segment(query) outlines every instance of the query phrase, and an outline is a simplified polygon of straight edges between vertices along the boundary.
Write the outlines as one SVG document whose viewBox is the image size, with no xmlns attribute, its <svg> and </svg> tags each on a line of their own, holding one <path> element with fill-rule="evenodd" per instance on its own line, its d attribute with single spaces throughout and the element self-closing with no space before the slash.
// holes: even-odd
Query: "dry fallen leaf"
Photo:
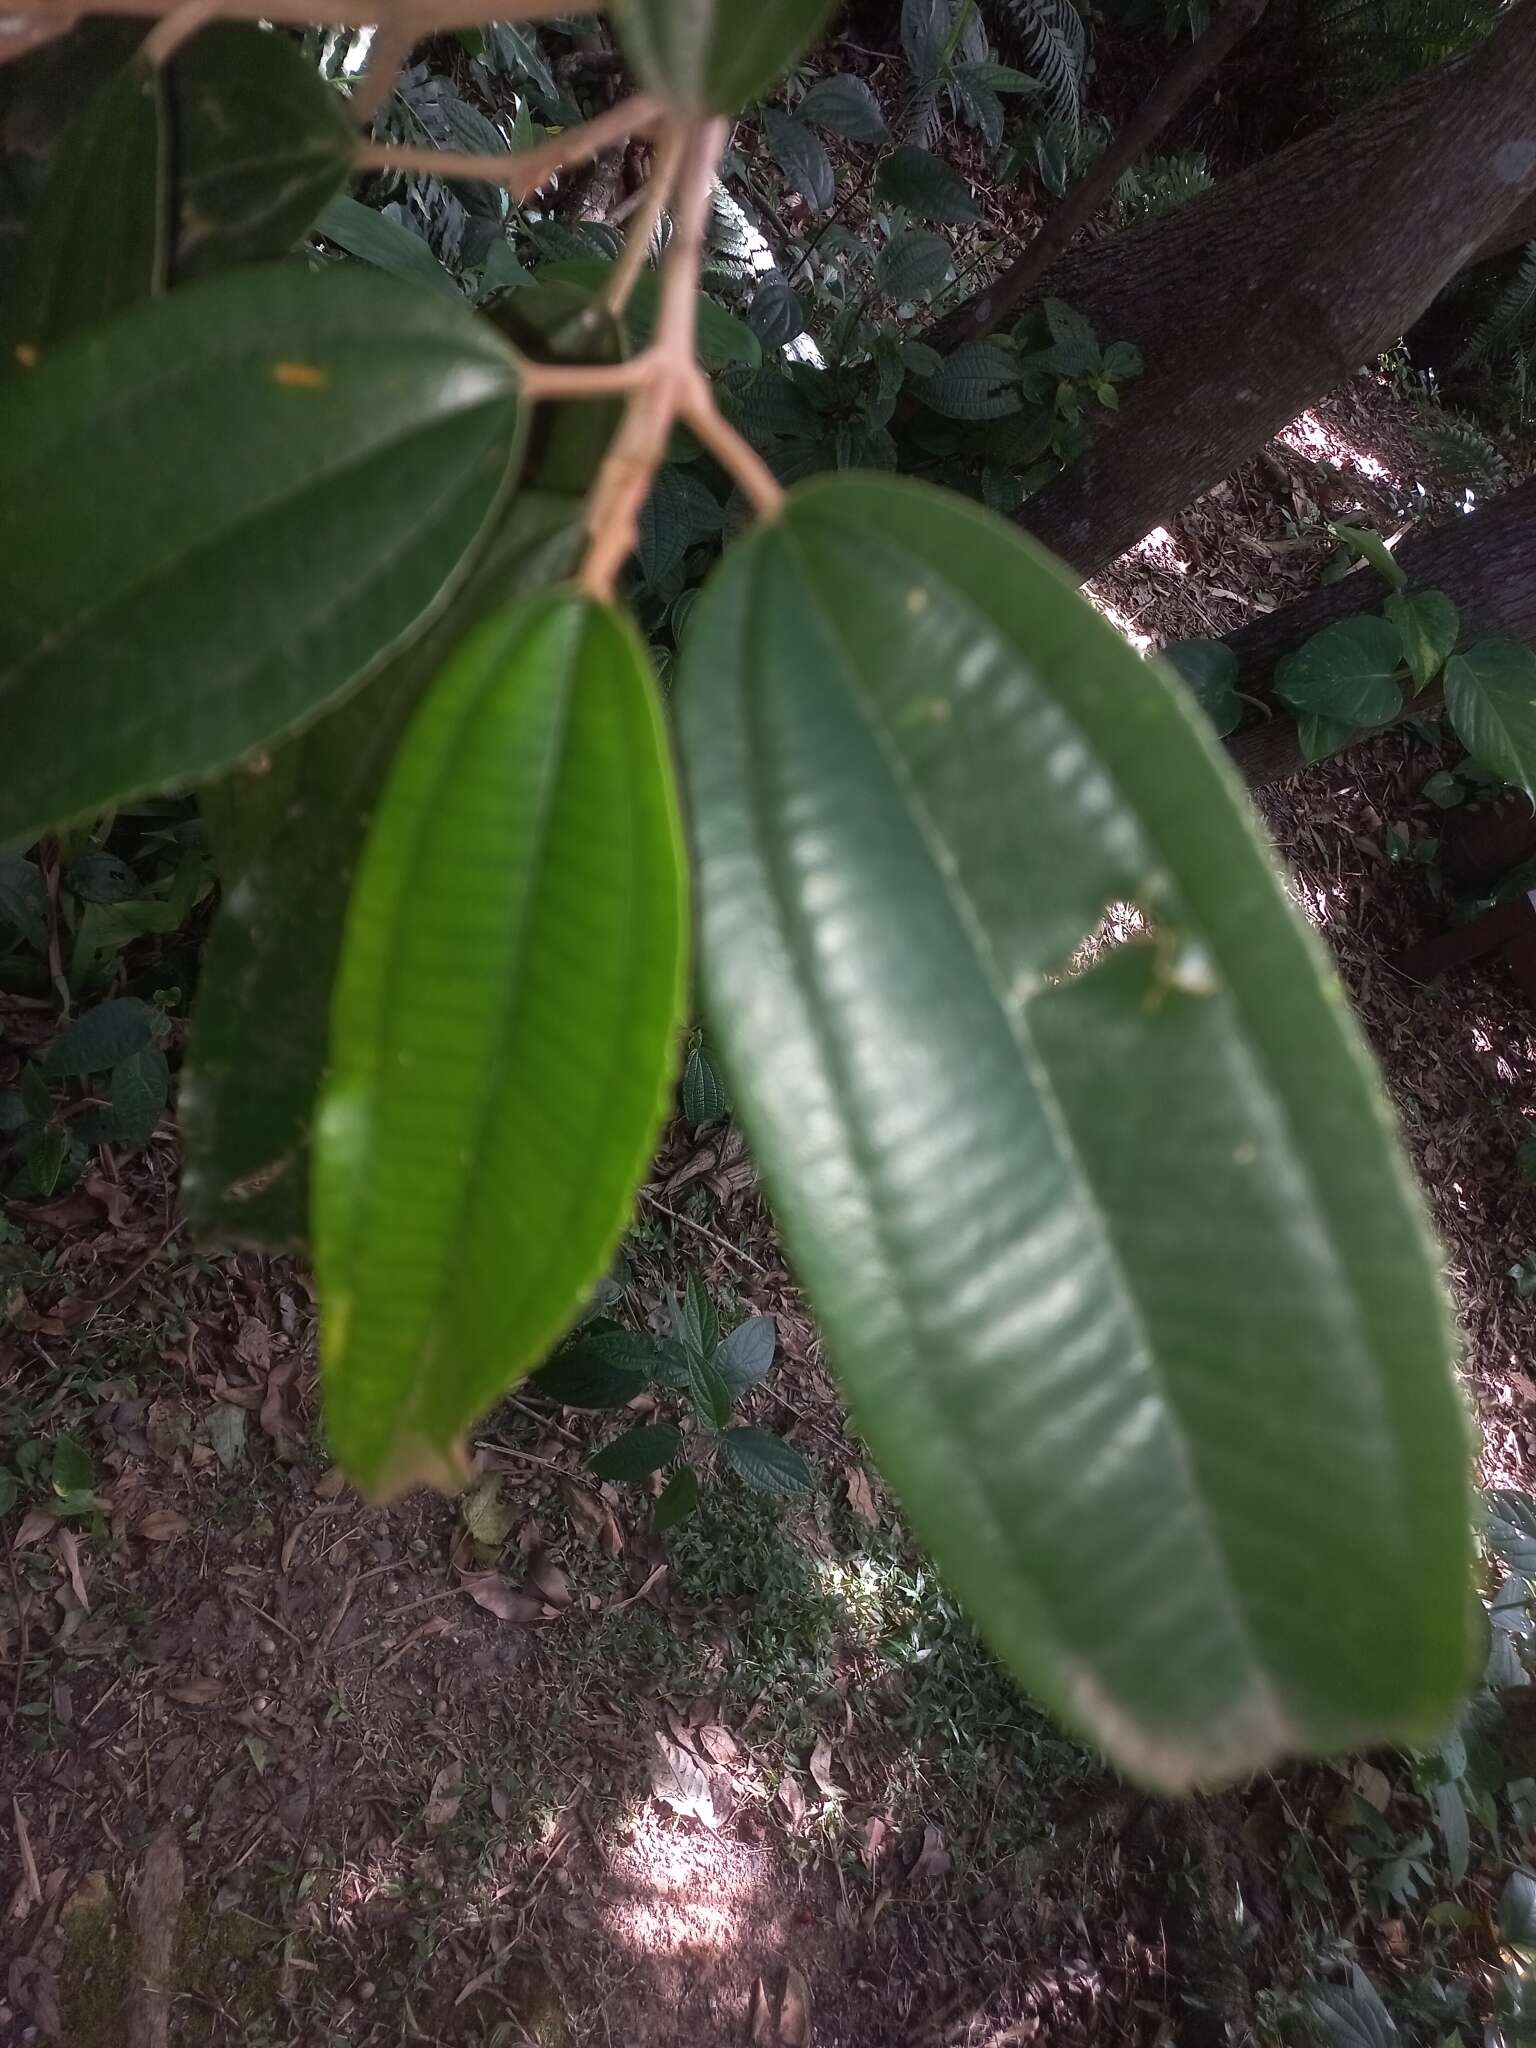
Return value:
<svg viewBox="0 0 1536 2048">
<path fill-rule="evenodd" d="M 781 2048 L 808 2048 L 811 2022 L 811 1997 L 808 1981 L 803 1971 L 791 1962 L 786 1968 L 786 1982 L 779 2014 L 777 2038 Z"/>
<path fill-rule="evenodd" d="M 19 1551 L 41 1540 L 59 1526 L 55 1517 L 44 1509 L 34 1508 L 27 1512 L 14 1539 L 12 1546 L 13 1551 Z"/>
<path fill-rule="evenodd" d="M 150 1510 L 138 1523 L 136 1534 L 149 1541 L 159 1543 L 172 1541 L 186 1531 L 190 1525 L 187 1518 L 176 1511 L 168 1508 Z"/>
<path fill-rule="evenodd" d="M 859 1851 L 868 1866 L 873 1869 L 880 1855 L 888 1832 L 887 1823 L 880 1816 L 871 1816 L 862 1829 L 858 1838 Z"/>
<path fill-rule="evenodd" d="M 457 1760 L 442 1768 L 436 1775 L 423 1814 L 423 1823 L 428 1832 L 438 1832 L 450 1825 L 456 1816 L 463 1801 L 463 1764 Z"/>
<path fill-rule="evenodd" d="M 909 1880 L 914 1882 L 931 1878 L 939 1878 L 947 1874 L 952 1866 L 942 1832 L 935 1824 L 929 1823 L 925 1828 L 923 1841 L 918 1855 L 909 1873 Z"/>
<path fill-rule="evenodd" d="M 1391 1784 L 1385 1773 L 1378 1768 L 1362 1760 L 1353 1766 L 1353 1782 L 1356 1790 L 1363 1799 L 1379 1813 L 1385 1813 L 1391 1798 Z"/>
<path fill-rule="evenodd" d="M 656 1753 L 651 1762 L 652 1787 L 657 1798 L 680 1814 L 696 1818 L 712 1830 L 717 1830 L 730 1815 L 729 1789 L 722 1785 L 708 1766 L 658 1731 L 654 1736 Z"/>
<path fill-rule="evenodd" d="M 552 1562 L 543 1553 L 535 1553 L 530 1557 L 527 1577 L 530 1583 L 550 1606 L 560 1610 L 570 1605 L 572 1595 L 568 1577 L 562 1568 Z"/>
<path fill-rule="evenodd" d="M 848 1504 L 852 1512 L 866 1523 L 875 1524 L 879 1518 L 870 1482 L 862 1467 L 850 1466 L 846 1473 L 846 1488 Z"/>
<path fill-rule="evenodd" d="M 728 1729 L 718 1723 L 710 1723 L 697 1728 L 696 1741 L 713 1762 L 725 1767 L 734 1766 L 739 1760 L 741 1752 L 739 1746 Z"/>
<path fill-rule="evenodd" d="M 314 1489 L 316 1497 L 321 1500 L 328 1501 L 335 1499 L 344 1491 L 347 1483 L 345 1474 L 341 1466 L 332 1466 L 317 1482 Z"/>
<path fill-rule="evenodd" d="M 785 1773 L 778 1786 L 776 1796 L 779 1803 L 784 1809 L 792 1824 L 798 1824 L 806 1814 L 807 1804 L 803 1790 L 797 1778 L 791 1773 Z"/>
<path fill-rule="evenodd" d="M 749 2039 L 754 2048 L 771 2048 L 776 2030 L 765 1983 L 760 1975 L 754 1982 L 749 2008 Z"/>
<path fill-rule="evenodd" d="M 271 1333 L 265 1324 L 254 1318 L 244 1318 L 235 1345 L 235 1355 L 244 1363 L 264 1371 L 270 1363 L 271 1349 Z"/>
<path fill-rule="evenodd" d="M 91 1608 L 81 1568 L 78 1539 L 74 1532 L 62 1526 L 57 1530 L 56 1547 L 64 1563 L 72 1590 L 82 1609 L 88 1613 Z"/>
<path fill-rule="evenodd" d="M 460 1584 L 478 1606 L 504 1622 L 524 1624 L 543 1618 L 544 1604 L 536 1595 L 514 1589 L 500 1574 L 493 1572 L 460 1572 Z"/>
<path fill-rule="evenodd" d="M 224 1689 L 219 1681 L 201 1675 L 165 1689 L 165 1697 L 184 1705 L 193 1706 L 209 1705 L 222 1698 Z"/>
<path fill-rule="evenodd" d="M 847 1797 L 847 1789 L 835 1781 L 833 1774 L 833 1760 L 831 1744 L 826 1735 L 818 1736 L 812 1752 L 809 1767 L 812 1780 L 827 1799 L 840 1799 Z"/>
</svg>

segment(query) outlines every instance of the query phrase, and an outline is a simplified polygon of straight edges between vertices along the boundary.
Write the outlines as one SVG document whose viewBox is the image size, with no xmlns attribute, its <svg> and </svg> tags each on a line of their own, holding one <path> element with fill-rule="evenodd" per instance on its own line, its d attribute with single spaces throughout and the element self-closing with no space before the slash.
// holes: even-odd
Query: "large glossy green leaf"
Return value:
<svg viewBox="0 0 1536 2048">
<path fill-rule="evenodd" d="M 1404 655 L 1398 628 L 1385 618 L 1362 614 L 1327 625 L 1277 665 L 1273 689 L 1300 714 L 1355 726 L 1376 724 L 1394 718 L 1402 708 L 1402 694 L 1395 676 Z"/>
<path fill-rule="evenodd" d="M 1469 1572 L 1467 1438 L 1433 1252 L 1369 1062 L 1314 940 L 1289 907 L 1209 726 L 1156 663 L 1142 663 L 1019 533 L 974 506 L 908 482 L 845 479 L 812 483 L 729 553 L 695 610 L 682 660 L 680 726 L 699 868 L 702 984 L 711 1034 L 857 1420 L 944 1570 L 1021 1678 L 1139 1779 L 1168 1788 L 1235 1777 L 1278 1755 L 1435 1731 L 1464 1679 Z M 1081 950 L 1113 903 L 1139 906 L 1147 937 Z"/>
<path fill-rule="evenodd" d="M 1458 737 L 1476 759 L 1499 771 L 1511 783 L 1525 790 L 1536 802 L 1536 650 L 1520 642 L 1493 640 L 1476 643 L 1445 662 L 1444 687 L 1447 710 Z"/>
<path fill-rule="evenodd" d="M 0 843 L 141 792 L 207 776 L 313 717 L 419 628 L 446 596 L 510 487 L 522 436 L 515 356 L 484 322 L 369 272 L 254 266 L 175 292 L 57 349 L 41 369 L 0 382 L 0 725 L 6 740 Z"/>
<path fill-rule="evenodd" d="M 679 110 L 691 114 L 736 112 L 769 86 L 812 41 L 831 8 L 831 0 L 756 0 L 749 9 L 732 0 L 616 0 L 614 12 L 623 44 L 648 89 Z"/>
<path fill-rule="evenodd" d="M 619 615 L 572 594 L 516 604 L 478 629 L 447 664 L 401 748 L 370 831 L 347 919 L 332 1015 L 332 1066 L 315 1128 L 313 1210 L 328 1426 L 338 1455 L 357 1482 L 376 1493 L 449 1472 L 462 1431 L 495 1396 L 533 1367 L 586 1301 L 621 1235 L 668 1103 L 685 1000 L 686 872 L 660 700 L 641 645 Z"/>
<path fill-rule="evenodd" d="M 1416 694 L 1431 682 L 1455 647 L 1460 628 L 1459 609 L 1445 593 L 1432 589 L 1410 589 L 1395 592 L 1384 601 L 1383 612 L 1397 629 Z"/>
<path fill-rule="evenodd" d="M 97 91 L 61 140 L 50 175 L 0 299 L 0 361 L 8 368 L 33 366 L 47 347 L 158 291 L 165 281 L 168 231 L 169 131 L 162 76 L 134 61 Z"/>
<path fill-rule="evenodd" d="M 225 890 L 205 954 L 179 1098 L 183 1154 L 181 1204 L 196 1230 L 210 1240 L 298 1250 L 309 1241 L 309 1133 L 327 1046 L 330 1001 L 347 897 L 366 831 L 396 748 L 432 680 L 466 631 L 512 594 L 546 588 L 576 567 L 582 539 L 579 503 L 570 498 L 524 490 L 454 604 L 374 682 L 262 763 L 203 791 L 201 801 Z"/>
<path fill-rule="evenodd" d="M 180 283 L 229 266 L 288 254 L 329 200 L 342 191 L 349 173 L 354 137 L 342 98 L 324 82 L 293 37 L 251 24 L 220 21 L 205 28 L 178 50 L 168 72 L 176 147 L 174 276 Z"/>
</svg>

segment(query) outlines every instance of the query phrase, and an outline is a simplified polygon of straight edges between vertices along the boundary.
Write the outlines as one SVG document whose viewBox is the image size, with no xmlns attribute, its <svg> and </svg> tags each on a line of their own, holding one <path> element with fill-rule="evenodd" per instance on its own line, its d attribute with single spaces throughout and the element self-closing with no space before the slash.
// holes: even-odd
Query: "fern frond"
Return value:
<svg viewBox="0 0 1536 2048">
<path fill-rule="evenodd" d="M 1081 127 L 1083 86 L 1087 55 L 1087 40 L 1084 20 L 1070 0 L 990 0 L 990 4 L 1002 15 L 1025 46 L 1024 68 L 1038 78 L 1047 92 L 1050 116 L 1075 143 Z"/>
<path fill-rule="evenodd" d="M 1505 288 L 1488 317 L 1479 325 L 1458 361 L 1458 367 L 1486 364 L 1496 356 L 1511 352 L 1523 354 L 1536 339 L 1536 240 L 1525 246 L 1515 275 Z"/>
<path fill-rule="evenodd" d="M 1507 477 L 1507 465 L 1504 457 L 1492 441 L 1469 419 L 1431 404 L 1423 407 L 1408 429 L 1446 484 L 1472 486 L 1488 494 L 1500 490 Z"/>
<path fill-rule="evenodd" d="M 1325 83 L 1335 103 L 1360 101 L 1387 90 L 1473 47 L 1491 27 L 1505 0 L 1304 0 L 1301 18 L 1303 46 L 1309 70 Z"/>
</svg>

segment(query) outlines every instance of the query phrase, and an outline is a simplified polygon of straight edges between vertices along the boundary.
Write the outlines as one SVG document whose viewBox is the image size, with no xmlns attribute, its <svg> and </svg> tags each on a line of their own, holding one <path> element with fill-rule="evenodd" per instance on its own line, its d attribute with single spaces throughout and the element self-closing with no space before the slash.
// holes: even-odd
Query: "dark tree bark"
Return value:
<svg viewBox="0 0 1536 2048">
<path fill-rule="evenodd" d="M 1462 644 L 1489 637 L 1536 641 L 1536 482 L 1527 482 L 1469 515 L 1412 535 L 1395 553 L 1412 588 L 1442 590 L 1459 607 Z M 1372 571 L 1360 570 L 1339 583 L 1319 589 L 1229 635 L 1225 642 L 1239 660 L 1238 688 L 1274 706 L 1274 717 L 1236 733 L 1227 744 L 1236 764 L 1251 786 L 1260 786 L 1298 772 L 1304 766 L 1293 718 L 1272 698 L 1271 685 L 1276 663 L 1329 623 L 1364 612 L 1378 611 L 1387 592 L 1382 579 Z M 1440 701 L 1437 686 L 1406 704 L 1402 717 L 1420 714 Z"/>
<path fill-rule="evenodd" d="M 1527 232 L 1536 196 L 1536 0 L 1520 0 L 1472 58 L 1285 152 L 1168 220 L 1052 266 L 1040 285 L 1088 313 L 1105 340 L 1136 339 L 1147 356 L 1148 372 L 1084 457 L 1025 507 L 1021 523 L 1087 577 L 1187 504 L 1412 323 L 1449 279 L 1469 263 Z"/>
</svg>

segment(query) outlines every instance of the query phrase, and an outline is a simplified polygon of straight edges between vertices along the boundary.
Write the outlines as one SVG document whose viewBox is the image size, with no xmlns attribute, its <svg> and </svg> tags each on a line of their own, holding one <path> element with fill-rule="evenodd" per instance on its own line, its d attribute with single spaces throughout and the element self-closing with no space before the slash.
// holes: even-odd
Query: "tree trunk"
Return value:
<svg viewBox="0 0 1536 2048">
<path fill-rule="evenodd" d="M 1410 536 L 1395 553 L 1411 588 L 1442 590 L 1459 607 L 1462 645 L 1488 637 L 1536 641 L 1536 483 L 1525 483 L 1475 512 Z M 1363 568 L 1336 584 L 1319 589 L 1227 636 L 1225 643 L 1238 659 L 1237 687 L 1273 706 L 1275 716 L 1235 734 L 1227 743 L 1236 765 L 1252 787 L 1296 774 L 1304 765 L 1293 717 L 1271 695 L 1275 664 L 1329 623 L 1364 612 L 1378 611 L 1388 591 L 1377 573 Z M 1418 715 L 1440 701 L 1438 686 L 1407 702 L 1402 717 Z"/>
<path fill-rule="evenodd" d="M 1536 192 L 1536 0 L 1519 0 L 1472 58 L 1377 107 L 1368 151 L 1356 123 L 1337 124 L 1212 196 L 1234 195 L 1224 239 L 1207 239 L 1216 217 L 1202 202 L 1136 235 L 1099 274 L 1098 289 L 1075 288 L 1068 268 L 1087 259 L 1066 257 L 1041 282 L 1090 315 L 1104 340 L 1136 339 L 1148 356 L 1148 370 L 1119 415 L 1102 421 L 1089 451 L 1025 507 L 1020 522 L 1087 577 L 1224 476 L 1307 406 L 1407 329 L 1452 275 L 1517 231 Z M 1350 150 L 1337 154 L 1341 128 L 1356 138 Z"/>
</svg>

